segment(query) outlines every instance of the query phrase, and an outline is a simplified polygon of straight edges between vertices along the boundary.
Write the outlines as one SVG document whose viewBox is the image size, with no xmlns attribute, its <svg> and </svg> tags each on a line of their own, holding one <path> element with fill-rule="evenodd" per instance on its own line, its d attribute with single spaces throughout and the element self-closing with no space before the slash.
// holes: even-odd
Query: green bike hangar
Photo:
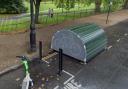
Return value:
<svg viewBox="0 0 128 89">
<path fill-rule="evenodd" d="M 79 60 L 84 62 L 87 63 L 89 61 L 99 53 L 105 49 L 107 45 L 107 37 L 104 30 L 99 26 L 96 24 L 92 23 L 89 23 L 85 24 L 81 24 L 73 26 L 66 28 L 63 29 L 58 31 L 53 35 L 51 44 L 51 48 L 56 51 L 59 51 L 59 49 L 62 49 L 64 54 Z"/>
</svg>

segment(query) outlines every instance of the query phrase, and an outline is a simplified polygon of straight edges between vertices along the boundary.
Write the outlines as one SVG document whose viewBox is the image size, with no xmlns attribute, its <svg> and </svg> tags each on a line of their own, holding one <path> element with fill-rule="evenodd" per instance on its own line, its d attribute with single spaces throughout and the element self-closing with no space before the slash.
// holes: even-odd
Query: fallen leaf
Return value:
<svg viewBox="0 0 128 89">
<path fill-rule="evenodd" d="M 46 79 L 43 77 L 42 80 L 43 81 Z"/>
<path fill-rule="evenodd" d="M 19 81 L 20 79 L 21 78 L 16 78 L 16 81 Z"/>
<path fill-rule="evenodd" d="M 38 89 L 42 89 L 40 86 Z"/>
<path fill-rule="evenodd" d="M 46 85 L 43 84 L 40 86 L 44 87 Z"/>
<path fill-rule="evenodd" d="M 59 80 L 59 78 L 56 79 Z"/>
</svg>

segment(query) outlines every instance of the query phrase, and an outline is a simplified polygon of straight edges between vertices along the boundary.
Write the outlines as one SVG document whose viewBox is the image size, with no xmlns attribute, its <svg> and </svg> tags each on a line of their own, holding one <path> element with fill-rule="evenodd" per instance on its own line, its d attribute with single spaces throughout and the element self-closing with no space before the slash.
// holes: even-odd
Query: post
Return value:
<svg viewBox="0 0 128 89">
<path fill-rule="evenodd" d="M 81 16 L 81 9 L 80 11 L 80 18 Z"/>
<path fill-rule="evenodd" d="M 109 19 L 110 11 L 111 7 L 110 5 L 108 11 L 107 15 L 106 24 L 108 23 Z"/>
<path fill-rule="evenodd" d="M 109 20 L 110 10 L 111 12 L 111 7 L 113 3 L 112 0 L 110 0 L 109 3 L 108 14 L 107 15 L 106 24 L 107 24 Z"/>
<path fill-rule="evenodd" d="M 59 23 L 58 18 L 58 13 L 56 13 L 57 15 L 57 25 Z"/>
<path fill-rule="evenodd" d="M 63 69 L 63 50 L 61 49 L 59 49 L 59 72 L 58 73 L 60 77 Z"/>
<path fill-rule="evenodd" d="M 39 41 L 39 57 L 41 61 L 42 58 L 42 41 Z"/>
<path fill-rule="evenodd" d="M 36 36 L 35 23 L 34 10 L 34 5 L 33 7 L 34 1 L 32 0 L 30 0 L 30 6 L 31 18 L 30 31 L 30 50 L 33 52 L 37 51 L 36 50 Z"/>
<path fill-rule="evenodd" d="M 75 10 L 74 12 L 73 21 L 75 18 Z"/>
</svg>

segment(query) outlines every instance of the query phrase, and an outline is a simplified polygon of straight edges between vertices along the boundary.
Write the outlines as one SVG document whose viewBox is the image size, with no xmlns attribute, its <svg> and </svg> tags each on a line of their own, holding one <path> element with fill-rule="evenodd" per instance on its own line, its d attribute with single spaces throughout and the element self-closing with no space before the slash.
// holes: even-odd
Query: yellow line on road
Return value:
<svg viewBox="0 0 128 89">
<path fill-rule="evenodd" d="M 42 59 L 42 60 L 46 60 L 52 57 L 57 55 L 59 53 L 55 52 L 43 58 Z"/>
</svg>

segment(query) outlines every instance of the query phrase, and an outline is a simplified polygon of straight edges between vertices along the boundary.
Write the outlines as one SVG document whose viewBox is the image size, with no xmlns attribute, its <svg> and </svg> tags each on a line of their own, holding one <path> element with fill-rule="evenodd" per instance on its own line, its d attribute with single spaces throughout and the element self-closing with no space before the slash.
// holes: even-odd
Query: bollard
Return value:
<svg viewBox="0 0 128 89">
<path fill-rule="evenodd" d="M 42 41 L 39 41 L 39 57 L 41 61 L 42 58 Z"/>
<path fill-rule="evenodd" d="M 60 77 L 63 69 L 63 50 L 61 49 L 59 49 L 59 72 L 58 73 Z"/>
</svg>

